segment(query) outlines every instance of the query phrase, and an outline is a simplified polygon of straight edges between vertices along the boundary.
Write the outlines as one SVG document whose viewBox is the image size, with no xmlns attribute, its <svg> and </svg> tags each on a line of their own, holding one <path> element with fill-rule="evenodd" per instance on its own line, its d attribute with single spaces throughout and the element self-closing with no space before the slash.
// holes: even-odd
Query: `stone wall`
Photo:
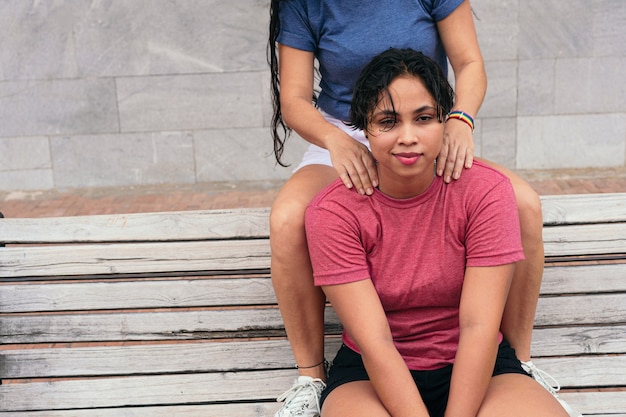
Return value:
<svg viewBox="0 0 626 417">
<path fill-rule="evenodd" d="M 265 55 L 269 0 L 64 0 L 46 1 L 4 0 L 0 5 L 0 190 L 14 190 L 260 180 L 287 179 L 292 169 L 275 166 L 268 126 L 271 112 L 268 93 L 269 77 Z M 488 94 L 478 119 L 475 135 L 477 153 L 514 169 L 538 169 L 625 166 L 626 154 L 626 2 L 621 0 L 473 0 L 476 24 L 489 78 Z M 287 162 L 296 163 L 306 144 L 296 136 L 287 143 Z"/>
</svg>

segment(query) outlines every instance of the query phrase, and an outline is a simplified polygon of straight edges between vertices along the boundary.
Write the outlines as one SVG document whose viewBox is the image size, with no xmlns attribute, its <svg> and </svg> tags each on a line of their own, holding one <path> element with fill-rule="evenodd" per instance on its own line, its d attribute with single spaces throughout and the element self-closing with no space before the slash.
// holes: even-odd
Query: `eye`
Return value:
<svg viewBox="0 0 626 417">
<path fill-rule="evenodd" d="M 380 132 L 386 132 L 390 130 L 397 124 L 397 120 L 396 118 L 388 117 L 389 118 L 384 118 L 378 121 L 377 122 L 378 127 Z"/>
<path fill-rule="evenodd" d="M 420 123 L 424 123 L 432 121 L 434 119 L 434 115 L 430 114 L 421 114 L 416 117 L 416 122 Z"/>
</svg>

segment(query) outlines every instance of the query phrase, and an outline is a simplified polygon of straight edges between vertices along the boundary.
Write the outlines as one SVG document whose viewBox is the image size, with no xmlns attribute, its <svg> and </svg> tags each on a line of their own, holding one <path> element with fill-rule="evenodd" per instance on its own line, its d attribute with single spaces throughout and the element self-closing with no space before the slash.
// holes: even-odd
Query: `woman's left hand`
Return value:
<svg viewBox="0 0 626 417">
<path fill-rule="evenodd" d="M 473 130 L 464 122 L 457 119 L 450 119 L 445 123 L 442 147 L 436 162 L 438 176 L 443 176 L 445 182 L 448 183 L 453 179 L 455 180 L 459 179 L 464 168 L 468 169 L 472 167 L 474 156 L 474 151 Z"/>
</svg>

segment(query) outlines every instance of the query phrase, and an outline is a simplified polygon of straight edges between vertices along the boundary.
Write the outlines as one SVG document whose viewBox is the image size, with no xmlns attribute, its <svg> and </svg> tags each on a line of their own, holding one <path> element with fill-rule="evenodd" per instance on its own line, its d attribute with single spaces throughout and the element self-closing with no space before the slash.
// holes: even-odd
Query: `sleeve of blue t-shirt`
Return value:
<svg viewBox="0 0 626 417">
<path fill-rule="evenodd" d="M 464 0 L 419 0 L 425 10 L 432 16 L 433 20 L 437 22 L 444 19 L 452 13 Z"/>
<path fill-rule="evenodd" d="M 280 24 L 280 32 L 278 36 L 277 41 L 282 44 L 297 49 L 312 52 L 316 51 L 317 42 L 310 24 L 305 3 L 299 0 L 293 0 L 289 1 L 284 1 L 280 2 L 279 16 Z"/>
</svg>

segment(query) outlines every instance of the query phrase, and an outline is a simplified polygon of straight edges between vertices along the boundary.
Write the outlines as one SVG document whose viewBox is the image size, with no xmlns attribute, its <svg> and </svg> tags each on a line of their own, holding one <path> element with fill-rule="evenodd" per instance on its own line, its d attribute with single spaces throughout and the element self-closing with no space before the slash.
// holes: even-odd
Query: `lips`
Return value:
<svg viewBox="0 0 626 417">
<path fill-rule="evenodd" d="M 417 153 L 397 153 L 393 155 L 403 164 L 406 165 L 411 165 L 417 162 L 421 156 L 421 154 Z"/>
</svg>

